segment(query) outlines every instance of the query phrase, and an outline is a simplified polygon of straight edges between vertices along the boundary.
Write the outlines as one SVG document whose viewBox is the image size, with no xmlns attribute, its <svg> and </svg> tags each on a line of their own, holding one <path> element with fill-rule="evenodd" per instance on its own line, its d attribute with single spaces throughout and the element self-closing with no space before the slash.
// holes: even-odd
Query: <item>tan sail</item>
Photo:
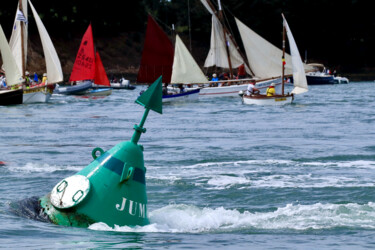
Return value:
<svg viewBox="0 0 375 250">
<path fill-rule="evenodd" d="M 236 18 L 235 19 L 238 27 L 245 49 L 246 55 L 248 59 L 250 68 L 254 73 L 256 77 L 263 78 L 281 77 L 282 67 L 281 59 L 282 57 L 282 50 L 278 48 L 260 36 Z M 286 62 L 285 69 L 285 74 L 288 75 L 293 73 L 292 64 L 292 59 L 290 55 L 286 54 L 285 58 Z M 305 70 L 311 70 L 313 68 L 303 63 Z"/>
<path fill-rule="evenodd" d="M 186 84 L 197 83 L 208 83 L 207 77 L 205 76 L 200 68 L 184 44 L 178 35 L 176 35 L 174 58 L 173 64 L 172 71 L 171 83 L 182 83 Z"/>
<path fill-rule="evenodd" d="M 39 33 L 42 43 L 45 59 L 46 64 L 47 72 L 48 83 L 55 83 L 62 82 L 63 80 L 63 74 L 59 58 L 52 42 L 45 27 L 42 22 L 38 14 L 35 9 L 30 0 L 29 1 L 29 2 L 34 18 L 36 22 Z"/>
<path fill-rule="evenodd" d="M 294 88 L 291 92 L 295 94 L 300 94 L 308 91 L 308 86 L 305 71 L 304 66 L 302 62 L 301 57 L 299 53 L 298 48 L 288 24 L 283 14 L 283 24 L 286 30 L 286 33 L 288 37 L 289 47 L 290 47 L 293 72 L 293 76 Z"/>
<path fill-rule="evenodd" d="M 244 61 L 233 44 L 231 43 L 229 38 L 227 34 L 225 36 L 227 41 L 224 41 L 224 33 L 223 28 L 220 22 L 216 16 L 212 14 L 212 19 L 211 40 L 210 49 L 207 57 L 205 61 L 204 67 L 208 67 L 215 66 L 225 68 L 229 68 L 229 66 L 226 49 L 227 42 L 229 46 L 229 51 L 232 67 L 232 68 L 236 68 L 245 63 Z"/>
<path fill-rule="evenodd" d="M 0 24 L 0 50 L 2 58 L 3 64 L 3 68 L 5 72 L 6 80 L 7 85 L 9 86 L 22 83 L 24 81 L 20 72 L 17 64 L 14 58 L 11 50 L 8 43 L 2 28 Z"/>
<path fill-rule="evenodd" d="M 15 20 L 13 26 L 11 37 L 9 41 L 9 45 L 13 54 L 18 67 L 19 67 L 19 71 L 23 74 L 22 61 L 23 59 L 24 61 L 24 65 L 26 65 L 27 59 L 27 43 L 28 31 L 27 26 L 29 25 L 25 23 L 26 22 L 19 20 L 22 19 L 22 15 L 27 19 L 28 15 L 27 4 L 27 0 L 19 0 L 22 4 L 22 8 L 21 13 L 23 14 L 20 14 L 19 7 L 17 7 L 16 15 Z M 21 35 L 21 25 L 23 25 L 23 35 Z M 22 43 L 23 45 L 23 51 L 24 57 L 22 60 Z M 23 37 L 23 42 L 22 40 Z"/>
</svg>

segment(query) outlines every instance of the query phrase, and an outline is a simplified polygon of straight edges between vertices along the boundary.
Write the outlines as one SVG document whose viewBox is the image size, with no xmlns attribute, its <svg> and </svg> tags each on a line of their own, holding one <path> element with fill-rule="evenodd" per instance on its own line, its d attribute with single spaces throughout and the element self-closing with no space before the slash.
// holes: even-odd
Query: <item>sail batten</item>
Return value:
<svg viewBox="0 0 375 250">
<path fill-rule="evenodd" d="M 207 78 L 204 74 L 178 35 L 176 35 L 175 50 L 173 63 L 172 72 L 171 83 L 182 83 L 186 84 L 195 83 L 206 83 L 208 82 Z"/>
</svg>

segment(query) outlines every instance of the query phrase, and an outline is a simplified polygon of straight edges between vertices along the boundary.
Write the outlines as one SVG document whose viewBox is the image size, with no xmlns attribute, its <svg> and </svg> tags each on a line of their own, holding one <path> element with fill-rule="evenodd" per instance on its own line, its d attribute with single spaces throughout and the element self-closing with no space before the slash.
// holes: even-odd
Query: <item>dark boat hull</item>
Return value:
<svg viewBox="0 0 375 250">
<path fill-rule="evenodd" d="M 329 75 L 319 76 L 306 75 L 306 77 L 308 85 L 319 85 L 330 84 L 334 84 L 334 76 Z"/>
<path fill-rule="evenodd" d="M 18 89 L 16 90 L 1 90 L 0 93 L 0 105 L 13 105 L 22 104 L 23 100 L 23 91 L 22 89 Z"/>
</svg>

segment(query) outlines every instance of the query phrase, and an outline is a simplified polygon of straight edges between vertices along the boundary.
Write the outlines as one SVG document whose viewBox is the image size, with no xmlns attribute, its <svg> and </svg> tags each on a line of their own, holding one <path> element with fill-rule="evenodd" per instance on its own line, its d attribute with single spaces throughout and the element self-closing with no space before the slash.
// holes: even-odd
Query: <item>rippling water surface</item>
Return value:
<svg viewBox="0 0 375 250">
<path fill-rule="evenodd" d="M 106 151 L 119 142 L 129 140 L 133 133 L 132 125 L 140 123 L 144 108 L 134 103 L 142 86 L 134 90 L 114 90 L 111 96 L 96 99 L 53 95 L 50 103 L 7 107 L 0 107 L 0 160 L 7 163 L 0 167 L 0 245 L 5 248 L 142 248 L 150 249 L 164 248 L 281 249 L 346 249 L 375 247 L 375 95 L 373 82 L 353 82 L 347 85 L 311 86 L 310 91 L 296 97 L 294 104 L 281 107 L 244 106 L 238 98 L 202 98 L 195 102 L 163 105 L 163 116 L 151 111 L 145 125 L 147 131 L 139 141 L 144 147 L 144 158 L 147 169 L 148 209 L 151 224 L 143 227 L 109 227 L 102 223 L 93 224 L 87 229 L 55 226 L 32 214 L 32 201 L 50 191 L 61 179 L 74 174 L 90 163 L 92 149 L 99 146 Z"/>
</svg>

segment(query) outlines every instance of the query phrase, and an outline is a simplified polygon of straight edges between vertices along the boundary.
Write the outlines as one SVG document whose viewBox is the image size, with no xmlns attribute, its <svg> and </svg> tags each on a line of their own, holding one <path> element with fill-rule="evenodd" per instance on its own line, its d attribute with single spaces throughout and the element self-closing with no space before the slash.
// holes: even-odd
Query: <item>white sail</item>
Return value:
<svg viewBox="0 0 375 250">
<path fill-rule="evenodd" d="M 231 62 L 232 68 L 236 68 L 245 63 L 243 59 L 237 50 L 234 44 L 232 44 L 227 34 L 225 34 L 225 40 L 224 37 L 224 33 L 223 28 L 220 22 L 216 16 L 212 15 L 211 43 L 209 52 L 205 62 L 204 66 L 207 67 L 215 66 L 225 68 L 229 68 L 228 58 L 226 48 L 228 45 Z"/>
<path fill-rule="evenodd" d="M 22 9 L 20 12 L 18 4 L 15 19 L 13 26 L 11 37 L 9 41 L 9 43 L 10 47 L 20 71 L 23 75 L 22 68 L 22 46 L 21 25 L 23 25 L 23 36 L 24 62 L 26 66 L 27 58 L 27 48 L 28 28 L 28 23 L 23 20 L 27 19 L 28 15 L 27 6 L 27 0 L 19 0 L 22 4 Z"/>
<path fill-rule="evenodd" d="M 0 24 L 0 50 L 2 58 L 3 64 L 3 68 L 5 72 L 6 80 L 7 85 L 9 86 L 22 83 L 24 81 L 17 65 L 4 33 L 2 28 Z"/>
<path fill-rule="evenodd" d="M 283 20 L 284 20 L 283 24 L 286 30 L 290 48 L 292 60 L 293 70 L 293 74 L 294 88 L 292 92 L 293 93 L 298 94 L 303 93 L 308 91 L 308 87 L 307 82 L 305 71 L 299 52 L 293 36 L 288 24 L 283 14 Z"/>
<path fill-rule="evenodd" d="M 235 18 L 245 49 L 246 55 L 248 59 L 250 68 L 255 75 L 260 78 L 265 78 L 280 77 L 282 70 L 282 50 L 278 48 L 260 36 L 236 18 Z M 286 65 L 285 66 L 285 74 L 288 75 L 293 73 L 292 60 L 291 56 L 287 53 L 285 56 Z M 303 64 L 305 70 L 313 70 L 313 68 L 307 64 Z"/>
<path fill-rule="evenodd" d="M 42 22 L 38 14 L 35 9 L 30 0 L 29 1 L 29 3 L 35 20 L 37 25 L 43 48 L 45 59 L 47 71 L 47 75 L 48 83 L 55 83 L 63 81 L 63 74 L 59 58 L 52 42 L 45 27 Z"/>
<path fill-rule="evenodd" d="M 260 36 L 236 18 L 235 19 L 238 27 L 245 49 L 246 55 L 248 59 L 250 68 L 254 72 L 255 76 L 262 78 L 280 77 L 282 72 L 282 50 L 278 48 Z M 285 74 L 291 74 L 292 72 L 291 57 L 287 53 L 285 57 L 286 63 Z"/>
<path fill-rule="evenodd" d="M 208 83 L 207 77 L 203 73 L 194 59 L 178 35 L 176 35 L 175 50 L 172 71 L 171 83 L 182 83 L 186 84 L 195 83 Z"/>
</svg>

